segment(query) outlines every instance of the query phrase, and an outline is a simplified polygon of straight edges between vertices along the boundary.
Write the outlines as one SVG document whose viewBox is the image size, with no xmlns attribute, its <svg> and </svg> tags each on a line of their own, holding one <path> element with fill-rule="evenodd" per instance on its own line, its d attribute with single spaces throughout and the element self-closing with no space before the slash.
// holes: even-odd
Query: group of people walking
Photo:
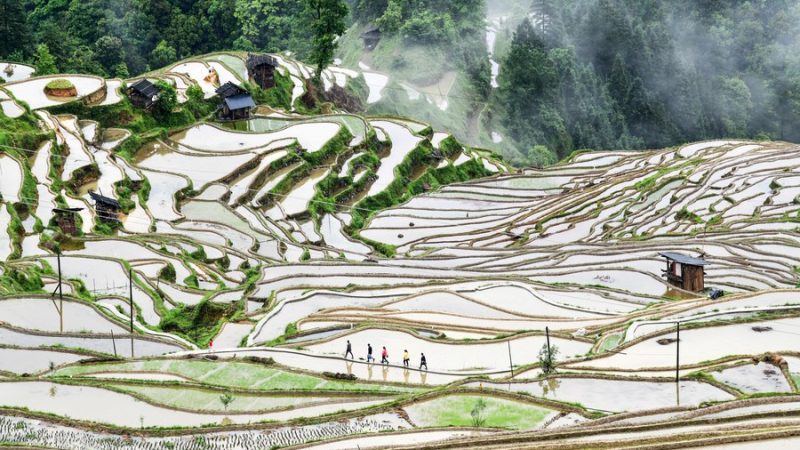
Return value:
<svg viewBox="0 0 800 450">
<path fill-rule="evenodd" d="M 381 355 L 381 364 L 390 364 L 389 359 L 389 354 L 387 348 L 383 345 Z M 374 363 L 375 359 L 373 355 L 373 348 L 370 343 L 367 346 L 367 357 L 366 359 L 367 363 Z M 345 359 L 349 357 L 355 360 L 352 350 L 352 344 L 348 339 L 347 342 L 346 351 L 344 355 Z M 405 367 L 409 367 L 410 361 L 410 355 L 408 350 L 403 350 L 403 364 Z M 424 353 L 421 353 L 419 370 L 423 368 L 428 371 L 427 361 Z"/>
</svg>

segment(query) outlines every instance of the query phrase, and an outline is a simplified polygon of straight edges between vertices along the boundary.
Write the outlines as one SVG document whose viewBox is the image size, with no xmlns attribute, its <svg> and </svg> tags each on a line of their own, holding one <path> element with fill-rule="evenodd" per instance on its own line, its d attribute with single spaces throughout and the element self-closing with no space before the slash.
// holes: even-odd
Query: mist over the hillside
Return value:
<svg viewBox="0 0 800 450">
<path fill-rule="evenodd" d="M 800 142 L 800 3 L 796 0 L 562 0 L 349 0 L 353 31 L 341 37 L 338 58 L 353 69 L 362 62 L 391 79 L 376 113 L 412 115 L 475 146 L 487 146 L 504 153 L 520 165 L 552 163 L 578 149 L 632 149 L 657 148 L 711 138 L 761 138 Z M 126 78 L 173 64 L 178 60 L 213 51 L 291 52 L 294 57 L 306 61 L 312 44 L 301 2 L 286 0 L 230 0 L 209 2 L 170 0 L 96 0 L 76 2 L 26 0 L 22 2 L 4 2 L 5 33 L 0 40 L 0 58 L 35 65 L 41 73 L 85 73 L 108 77 Z M 370 23 L 378 26 L 384 36 L 375 51 L 365 51 L 360 35 Z"/>
<path fill-rule="evenodd" d="M 534 163 L 548 163 L 547 153 L 563 157 L 579 148 L 653 148 L 718 137 L 800 140 L 800 63 L 797 56 L 800 9 L 797 1 L 742 2 L 729 0 L 709 1 L 679 0 L 667 3 L 653 0 L 536 0 L 531 3 L 531 21 L 519 25 L 509 52 L 501 57 L 500 86 L 496 108 L 502 112 L 502 124 L 523 150 L 540 146 L 527 159 Z M 520 5 L 502 1 L 488 1 L 488 11 L 515 10 Z"/>
</svg>

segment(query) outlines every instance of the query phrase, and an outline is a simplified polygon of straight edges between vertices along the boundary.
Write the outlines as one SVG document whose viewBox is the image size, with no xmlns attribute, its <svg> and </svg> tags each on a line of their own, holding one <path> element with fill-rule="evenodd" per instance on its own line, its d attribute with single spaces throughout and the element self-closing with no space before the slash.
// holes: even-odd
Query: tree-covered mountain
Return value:
<svg viewBox="0 0 800 450">
<path fill-rule="evenodd" d="M 465 73 L 473 87 L 477 101 L 487 100 L 490 89 L 490 71 L 485 41 L 486 0 L 464 0 L 456 2 L 447 0 L 354 0 L 352 6 L 352 19 L 363 24 L 373 24 L 378 27 L 385 38 L 399 37 L 403 45 L 403 50 L 421 46 L 430 48 L 433 54 L 447 55 L 447 61 L 430 61 L 428 65 L 434 67 L 457 68 Z M 397 52 L 392 64 L 396 66 L 411 65 L 412 61 L 408 61 L 403 52 Z M 423 74 L 428 72 L 425 68 L 417 66 L 416 70 Z"/>
<path fill-rule="evenodd" d="M 366 58 L 372 69 L 392 75 L 385 100 L 372 106 L 376 113 L 415 114 L 475 145 L 493 145 L 518 164 L 549 164 L 577 149 L 654 148 L 709 138 L 766 138 L 800 141 L 800 45 L 800 3 L 796 0 L 676 0 L 668 2 L 649 0 L 346 0 L 351 12 L 347 22 L 327 22 L 313 13 L 316 5 L 342 6 L 341 0 L 0 0 L 0 59 L 33 63 L 40 73 L 75 72 L 122 77 L 143 73 L 192 55 L 219 50 L 290 51 L 300 60 L 330 59 L 333 49 L 315 45 L 315 35 L 336 34 L 351 26 L 340 41 L 340 55 L 351 67 L 365 59 L 358 35 L 371 23 L 379 27 L 384 36 L 379 47 Z M 408 88 L 424 93 L 445 89 L 450 108 L 437 108 L 402 98 Z M 493 89 L 489 55 L 500 64 L 497 87 Z M 487 50 L 487 24 L 497 36 L 495 47 Z"/>
<path fill-rule="evenodd" d="M 532 3 L 531 16 L 516 29 L 511 48 L 502 65 L 497 107 L 502 113 L 502 121 L 510 135 L 528 152 L 528 162 L 545 163 L 581 148 L 655 148 L 714 137 L 752 137 L 799 141 L 800 133 L 800 62 L 797 51 L 800 21 L 800 4 L 794 0 L 756 1 L 716 0 L 679 0 L 667 2 L 655 0 L 537 0 Z"/>
<path fill-rule="evenodd" d="M 109 76 L 124 76 L 142 73 L 193 55 L 220 50 L 292 51 L 303 58 L 309 57 L 312 50 L 311 24 L 305 15 L 312 0 L 71 0 L 0 0 L 0 58 L 36 63 L 44 51 L 53 56 L 57 69 L 62 72 L 90 73 Z"/>
</svg>

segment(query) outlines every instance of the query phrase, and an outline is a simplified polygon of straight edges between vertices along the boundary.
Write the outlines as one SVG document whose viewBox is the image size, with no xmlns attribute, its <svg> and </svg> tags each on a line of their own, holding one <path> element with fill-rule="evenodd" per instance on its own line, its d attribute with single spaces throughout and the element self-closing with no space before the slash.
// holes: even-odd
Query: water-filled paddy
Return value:
<svg viewBox="0 0 800 450">
<path fill-rule="evenodd" d="M 329 174 L 332 169 L 323 167 L 313 171 L 302 181 L 297 185 L 279 202 L 286 216 L 291 216 L 306 212 L 309 203 L 315 195 L 315 191 L 317 184 Z"/>
<path fill-rule="evenodd" d="M 54 301 L 49 298 L 11 298 L 0 300 L 0 316 L 4 322 L 15 327 L 32 330 L 58 332 L 61 328 L 60 316 L 56 308 L 60 306 L 60 302 Z M 108 333 L 112 330 L 117 333 L 122 333 L 126 331 L 122 326 L 105 317 L 97 310 L 90 305 L 74 301 L 64 301 L 63 326 L 63 331 L 74 333 L 89 332 Z"/>
<path fill-rule="evenodd" d="M 61 75 L 57 76 L 41 77 L 4 85 L 4 88 L 13 94 L 16 98 L 21 99 L 28 103 L 31 109 L 38 109 L 61 104 L 79 99 L 96 91 L 104 87 L 104 82 L 102 79 L 89 76 Z M 57 79 L 65 79 L 71 82 L 75 87 L 77 91 L 77 97 L 63 99 L 54 97 L 47 96 L 44 92 L 44 87 L 50 82 Z"/>
<path fill-rule="evenodd" d="M 712 372 L 711 375 L 718 380 L 722 382 L 746 393 L 769 392 L 791 392 L 791 388 L 782 373 L 779 367 L 764 363 L 748 364 L 727 369 L 717 372 Z"/>
<path fill-rule="evenodd" d="M 116 354 L 127 357 L 131 355 L 130 337 L 122 337 L 118 333 L 127 333 L 127 330 L 120 330 L 114 327 L 108 327 L 104 330 L 100 328 L 92 331 L 103 335 L 81 335 L 85 330 L 81 330 L 78 334 L 55 336 L 42 333 L 27 332 L 0 327 L 0 340 L 3 344 L 24 347 L 34 347 L 61 346 L 72 349 L 83 349 L 110 355 Z M 163 341 L 153 340 L 136 337 L 134 341 L 134 354 L 139 357 L 156 356 L 183 350 L 183 348 L 174 343 Z M 113 339 L 110 334 L 113 329 L 116 334 Z"/>
<path fill-rule="evenodd" d="M 381 165 L 377 173 L 377 178 L 371 187 L 367 195 L 370 196 L 375 195 L 387 187 L 394 177 L 394 170 L 403 160 L 407 154 L 413 150 L 422 139 L 412 134 L 410 130 L 402 126 L 392 122 L 384 121 L 372 121 L 371 125 L 379 127 L 387 132 L 392 142 L 392 147 L 389 155 L 381 160 Z"/>
<path fill-rule="evenodd" d="M 106 80 L 107 92 L 106 97 L 100 105 L 111 105 L 119 103 L 123 99 L 119 92 L 122 85 L 122 80 Z"/>
<path fill-rule="evenodd" d="M 65 364 L 73 363 L 83 359 L 88 359 L 89 356 L 71 353 L 64 351 L 54 351 L 39 349 L 26 349 L 0 348 L 0 371 L 4 371 L 13 373 L 17 375 L 28 374 L 32 374 L 49 370 L 51 366 L 56 367 Z"/>
<path fill-rule="evenodd" d="M 22 185 L 22 168 L 19 162 L 15 159 L 5 154 L 0 154 L 0 194 L 4 201 L 15 202 L 20 200 L 20 193 Z"/>
<path fill-rule="evenodd" d="M 369 95 L 366 103 L 375 103 L 381 100 L 383 96 L 383 90 L 389 82 L 389 77 L 380 73 L 364 71 L 362 74 L 369 89 Z"/>
<path fill-rule="evenodd" d="M 681 330 L 681 365 L 688 365 L 714 360 L 730 354 L 732 349 L 739 355 L 752 355 L 767 352 L 777 352 L 795 349 L 792 337 L 795 327 L 800 325 L 799 319 L 778 319 L 766 322 L 759 322 Z M 657 341 L 663 338 L 674 338 L 676 333 L 672 332 L 665 335 L 651 338 L 626 348 L 623 354 L 617 354 L 603 358 L 576 364 L 584 367 L 632 369 L 663 367 L 675 367 L 675 343 L 663 345 Z M 752 329 L 761 325 L 772 329 L 761 333 Z M 725 342 L 726 346 L 720 346 L 719 342 Z"/>
<path fill-rule="evenodd" d="M 720 401 L 733 399 L 732 395 L 709 384 L 693 381 L 681 381 L 678 386 L 673 382 L 657 382 L 614 379 L 557 377 L 540 381 L 530 382 L 498 383 L 482 383 L 482 387 L 516 392 L 520 392 L 564 402 L 579 403 L 590 409 L 617 412 L 656 409 L 674 406 L 696 406 L 705 401 Z M 481 387 L 481 382 L 472 382 L 470 387 Z"/>
<path fill-rule="evenodd" d="M 248 153 L 224 156 L 206 156 L 192 155 L 176 152 L 157 153 L 139 162 L 139 166 L 154 171 L 165 172 L 184 176 L 193 181 L 193 187 L 198 189 L 212 182 L 219 180 L 245 164 L 256 157 L 253 153 Z"/>
<path fill-rule="evenodd" d="M 286 391 L 299 390 L 311 392 L 350 391 L 357 392 L 403 392 L 407 389 L 397 387 L 329 380 L 320 377 L 290 372 L 255 363 L 221 361 L 217 362 L 192 360 L 149 360 L 87 366 L 70 366 L 57 371 L 57 375 L 73 376 L 87 373 L 110 372 L 158 372 L 177 375 L 208 385 L 239 388 L 263 391 Z M 255 351 L 235 350 L 236 355 L 244 357 L 251 353 L 255 356 L 266 357 L 271 355 Z M 224 357 L 230 357 L 232 354 L 220 354 Z"/>
<path fill-rule="evenodd" d="M 311 351 L 323 354 L 343 355 L 347 340 L 351 341 L 355 347 L 359 357 L 366 357 L 365 350 L 369 342 L 377 351 L 385 345 L 390 353 L 390 361 L 398 364 L 402 362 L 401 354 L 407 349 L 412 357 L 412 364 L 418 367 L 421 352 L 426 355 L 429 367 L 434 370 L 457 371 L 484 370 L 506 370 L 509 366 L 509 344 L 503 341 L 467 342 L 460 344 L 453 344 L 424 340 L 414 335 L 397 331 L 374 329 L 360 331 L 322 343 L 305 346 Z M 545 336 L 528 336 L 510 340 L 510 347 L 513 363 L 517 365 L 529 364 L 536 361 L 536 355 L 545 342 Z M 592 345 L 583 342 L 551 337 L 551 342 L 559 347 L 564 358 L 569 358 L 587 352 Z"/>
<path fill-rule="evenodd" d="M 225 417 L 232 423 L 249 423 L 267 420 L 285 420 L 299 416 L 293 411 L 259 414 L 203 414 L 180 411 L 152 405 L 138 400 L 133 397 L 108 390 L 93 387 L 65 385 L 46 382 L 22 382 L 10 383 L 0 383 L 0 392 L 4 406 L 17 407 L 25 407 L 31 410 L 46 412 L 79 420 L 97 422 L 132 428 L 160 426 L 176 426 L 191 427 L 206 424 L 220 424 Z M 297 411 L 307 416 L 330 413 L 342 409 L 357 409 L 377 404 L 373 401 L 364 401 L 312 407 Z M 114 409 L 103 407 L 111 404 L 115 405 Z"/>
<path fill-rule="evenodd" d="M 5 261 L 13 252 L 13 242 L 7 232 L 8 227 L 11 220 L 11 215 L 9 214 L 5 204 L 0 203 L 0 261 Z"/>
<path fill-rule="evenodd" d="M 306 122 L 291 125 L 278 131 L 262 133 L 245 133 L 232 131 L 205 124 L 197 125 L 171 137 L 172 140 L 181 145 L 193 149 L 205 151 L 224 152 L 240 151 L 264 147 L 273 142 L 288 139 L 296 139 L 301 147 L 311 152 L 315 152 L 321 149 L 323 145 L 337 134 L 341 125 L 331 122 Z"/>
<path fill-rule="evenodd" d="M 189 182 L 184 177 L 167 173 L 152 171 L 141 171 L 147 177 L 152 186 L 148 202 L 148 206 L 153 216 L 161 220 L 175 220 L 182 217 L 176 210 L 175 194 L 180 190 L 188 186 Z"/>
<path fill-rule="evenodd" d="M 17 118 L 21 116 L 25 113 L 24 109 L 12 99 L 8 99 L 4 100 L 0 99 L 0 106 L 4 115 L 10 118 Z"/>
<path fill-rule="evenodd" d="M 206 80 L 212 68 L 201 62 L 192 61 L 179 64 L 171 68 L 169 71 L 173 73 L 182 74 L 187 76 L 200 86 L 204 93 L 206 98 L 209 98 L 214 95 L 216 87 L 210 82 Z"/>
<path fill-rule="evenodd" d="M 127 298 L 129 294 L 128 273 L 119 262 L 102 259 L 70 256 L 61 258 L 62 262 L 62 271 L 65 277 L 80 279 L 90 291 L 98 290 L 105 295 L 115 295 Z M 133 291 L 133 302 L 137 305 L 139 313 L 147 324 L 156 324 L 160 322 L 160 317 L 156 311 L 153 299 L 134 282 Z M 52 268 L 57 266 L 56 258 L 51 256 L 43 259 L 48 261 Z"/>
<path fill-rule="evenodd" d="M 222 413 L 226 411 L 233 414 L 275 411 L 307 407 L 317 405 L 346 403 L 366 399 L 353 397 L 297 396 L 285 396 L 236 394 L 227 406 L 221 403 L 221 391 L 197 389 L 182 387 L 139 386 L 133 385 L 118 384 L 112 386 L 120 390 L 141 395 L 153 402 L 165 406 L 181 409 Z"/>
<path fill-rule="evenodd" d="M 35 68 L 27 65 L 10 62 L 0 62 L 0 76 L 7 83 L 25 80 L 31 77 L 35 70 Z"/>
<path fill-rule="evenodd" d="M 312 216 L 304 214 L 319 182 L 328 175 L 336 196 L 345 181 L 373 173 L 352 164 L 356 157 L 382 158 L 375 183 L 359 193 L 374 196 L 396 179 L 395 170 L 422 139 L 439 148 L 449 134 L 434 131 L 432 137 L 415 135 L 428 125 L 408 120 L 375 118 L 368 124 L 391 149 L 357 147 L 368 130 L 362 118 L 341 114 L 313 117 L 263 108 L 242 133 L 205 123 L 155 141 L 130 163 L 110 156 L 129 134 L 103 131 L 95 123 L 38 113 L 43 125 L 61 132 L 29 158 L 39 198 L 34 213 L 47 226 L 59 193 L 69 205 L 81 206 L 84 232 L 95 226 L 91 205 L 83 196 L 89 184 L 77 188 L 80 198 L 70 198 L 50 175 L 49 159 L 55 141 L 71 150 L 64 178 L 94 159 L 101 173 L 93 188 L 115 196 L 115 183 L 127 177 L 150 182 L 146 206 L 133 196 L 135 206 L 114 238 L 90 242 L 82 250 L 63 243 L 66 276 L 80 281 L 98 299 L 83 304 L 93 316 L 62 337 L 24 328 L 54 328 L 52 305 L 46 298 L 8 323 L 24 327 L 0 329 L 0 344 L 27 346 L 63 345 L 70 353 L 79 348 L 113 354 L 112 325 L 116 337 L 127 332 L 127 264 L 139 280 L 134 293 L 137 331 L 151 333 L 139 320 L 157 329 L 169 315 L 203 310 L 226 311 L 192 338 L 203 348 L 212 335 L 217 357 L 272 357 L 278 365 L 197 361 L 177 355 L 170 360 L 70 367 L 56 371 L 61 375 L 84 375 L 125 388 L 121 378 L 203 384 L 203 389 L 147 383 L 133 387 L 157 406 L 117 393 L 82 392 L 144 411 L 145 427 L 154 415 L 169 424 L 220 423 L 226 415 L 280 414 L 258 416 L 283 420 L 373 405 L 373 392 L 406 393 L 408 385 L 440 386 L 476 375 L 497 381 L 509 375 L 509 349 L 515 366 L 536 363 L 547 326 L 563 360 L 596 350 L 599 354 L 559 370 L 587 367 L 604 372 L 666 376 L 674 365 L 674 345 L 669 323 L 660 330 L 666 333 L 631 346 L 629 340 L 659 328 L 638 325 L 661 319 L 694 319 L 681 334 L 683 374 L 700 371 L 743 393 L 788 392 L 789 380 L 762 363 L 711 370 L 707 361 L 743 353 L 731 366 L 768 351 L 793 351 L 790 318 L 692 330 L 712 319 L 752 319 L 756 310 L 794 303 L 790 290 L 735 297 L 735 291 L 795 286 L 798 240 L 793 226 L 799 182 L 778 161 L 798 162 L 790 144 L 761 143 L 759 148 L 696 146 L 644 154 L 605 152 L 581 154 L 555 168 L 527 171 L 447 186 L 424 187 L 428 193 L 376 214 L 364 230 L 359 216 L 343 207 Z M 629 411 L 667 407 L 733 399 L 731 395 L 708 383 L 685 379 L 678 385 L 651 380 L 591 380 L 584 374 L 578 379 L 559 377 L 542 386 L 525 380 L 526 392 L 605 411 Z M 666 250 L 708 254 L 707 284 L 724 288 L 728 295 L 719 301 L 681 300 L 660 281 L 663 262 L 655 255 Z M 310 153 L 320 149 L 345 126 L 356 139 L 321 164 L 301 154 L 308 167 L 264 209 L 257 203 L 299 166 L 266 173 L 295 140 Z M 178 67 L 196 79 L 214 67 L 224 81 L 247 75 L 241 56 L 211 55 Z M 23 256 L 39 257 L 54 266 L 52 233 L 38 233 L 36 217 L 21 213 Z M 364 363 L 366 343 L 388 347 L 392 364 L 408 349 L 415 367 L 424 350 L 431 372 Z M 441 416 L 455 409 L 459 420 L 471 420 L 467 405 L 436 409 L 428 396 L 423 404 L 401 403 L 410 413 L 443 413 L 411 420 L 422 426 L 457 424 Z M 470 149 L 428 166 L 472 162 L 492 172 L 507 169 L 486 151 Z M 279 72 L 290 74 L 296 101 L 313 69 L 282 57 Z M 182 350 L 166 336 L 155 340 L 136 338 L 137 357 Z M 10 253 L 8 204 L 0 206 L 0 257 Z M 324 73 L 324 86 L 343 85 L 352 74 L 331 69 Z M 225 407 L 218 397 L 229 388 L 253 389 Z M 1 265 L 5 295 L 11 269 L 37 262 L 34 258 Z M 306 397 L 271 390 L 300 389 L 325 402 L 307 410 Z M 121 80 L 109 80 L 105 103 L 117 101 Z M 168 262 L 176 269 L 176 283 L 157 279 Z M 354 232 L 388 245 L 376 248 L 348 237 Z M 356 382 L 324 378 L 321 371 L 356 375 Z M 356 361 L 342 360 L 346 339 L 353 341 Z M 286 334 L 276 347 L 246 349 L 238 346 L 266 343 Z M 72 406 L 49 399 L 57 414 L 73 414 Z M 421 98 L 444 105 L 445 98 L 411 88 Z M 168 75 L 181 92 L 191 84 L 184 76 Z M 192 416 L 173 415 L 165 406 L 195 409 Z M 568 428 L 576 423 L 574 414 L 549 423 Z M 141 414 L 109 419 L 138 426 Z M 707 222 L 676 217 L 686 207 Z M 30 358 L 34 368 L 49 369 L 50 360 Z M 53 292 L 54 274 L 43 273 L 46 291 Z M 31 391 L 33 410 L 47 404 Z M 538 425 L 507 422 L 495 425 L 525 428 Z M 69 327 L 81 316 L 67 310 Z M 127 356 L 127 346 L 117 340 L 119 355 Z M 185 289 L 180 283 L 193 284 L 196 273 L 198 289 Z M 4 181 L 18 191 L 22 180 Z M 538 368 L 515 376 L 535 377 Z M 655 185 L 644 181 L 658 173 Z M 42 356 L 54 349 L 35 349 Z"/>
</svg>

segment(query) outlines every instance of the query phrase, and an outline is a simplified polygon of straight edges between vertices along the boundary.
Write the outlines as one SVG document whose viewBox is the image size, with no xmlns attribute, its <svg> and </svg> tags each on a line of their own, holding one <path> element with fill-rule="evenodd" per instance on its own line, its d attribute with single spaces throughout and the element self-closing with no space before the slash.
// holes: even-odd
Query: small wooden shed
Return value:
<svg viewBox="0 0 800 450">
<path fill-rule="evenodd" d="M 705 289 L 704 282 L 704 266 L 710 264 L 703 259 L 689 256 L 673 252 L 662 252 L 658 254 L 665 258 L 667 263 L 667 268 L 664 273 L 669 283 L 682 289 L 693 292 L 700 292 Z"/>
<path fill-rule="evenodd" d="M 76 216 L 84 208 L 54 208 L 53 210 L 55 221 L 64 234 L 73 236 L 77 235 Z"/>
<path fill-rule="evenodd" d="M 217 94 L 222 100 L 217 113 L 218 120 L 235 120 L 246 119 L 250 117 L 251 110 L 256 106 L 252 97 L 246 90 L 231 82 L 227 82 L 216 90 Z"/>
<path fill-rule="evenodd" d="M 369 24 L 366 29 L 360 36 L 363 41 L 365 49 L 370 50 L 374 50 L 380 41 L 381 37 L 381 32 L 379 28 L 373 24 Z"/>
<path fill-rule="evenodd" d="M 274 71 L 279 66 L 277 59 L 271 55 L 263 54 L 248 54 L 246 62 L 246 67 L 248 72 L 248 76 L 259 86 L 264 89 L 267 89 L 275 86 Z"/>
<path fill-rule="evenodd" d="M 95 203 L 95 211 L 98 218 L 103 221 L 108 222 L 119 222 L 119 214 L 122 209 L 120 203 L 116 200 L 90 191 L 89 194 L 91 198 Z"/>
<path fill-rule="evenodd" d="M 153 105 L 158 100 L 159 88 L 146 79 L 142 79 L 128 86 L 127 91 L 128 98 L 130 99 L 131 103 L 138 107 L 146 109 L 150 109 Z"/>
</svg>

